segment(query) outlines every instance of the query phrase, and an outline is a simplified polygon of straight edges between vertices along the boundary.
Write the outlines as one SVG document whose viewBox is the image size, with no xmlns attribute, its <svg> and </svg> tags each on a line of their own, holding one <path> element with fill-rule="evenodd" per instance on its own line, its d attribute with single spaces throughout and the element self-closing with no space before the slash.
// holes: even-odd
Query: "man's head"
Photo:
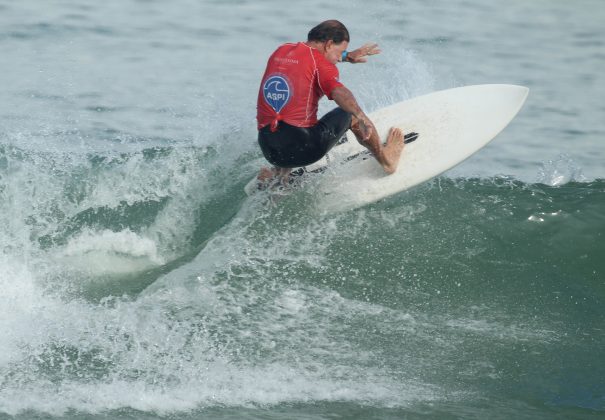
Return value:
<svg viewBox="0 0 605 420">
<path fill-rule="evenodd" d="M 308 35 L 308 43 L 312 43 L 317 45 L 321 45 L 323 50 L 320 49 L 327 59 L 334 64 L 340 60 L 343 51 L 345 51 L 350 40 L 347 28 L 340 22 L 336 20 L 327 20 L 312 28 Z"/>
<path fill-rule="evenodd" d="M 319 24 L 313 28 L 311 30 L 308 34 L 308 41 L 312 41 L 325 42 L 330 40 L 337 44 L 339 44 L 344 41 L 350 42 L 349 33 L 346 27 L 340 22 L 336 20 L 328 20 Z"/>
</svg>

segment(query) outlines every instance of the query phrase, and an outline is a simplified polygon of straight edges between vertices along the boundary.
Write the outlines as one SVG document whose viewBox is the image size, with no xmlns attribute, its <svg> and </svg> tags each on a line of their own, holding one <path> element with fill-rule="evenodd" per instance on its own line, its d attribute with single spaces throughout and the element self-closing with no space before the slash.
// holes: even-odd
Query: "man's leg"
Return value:
<svg viewBox="0 0 605 420">
<path fill-rule="evenodd" d="M 295 161 L 300 152 L 298 149 L 300 144 L 304 144 L 307 133 L 304 129 L 290 126 L 284 123 L 280 123 L 278 132 L 271 132 L 268 127 L 261 129 L 259 132 L 258 142 L 264 156 L 273 166 L 261 168 L 257 177 L 258 185 L 261 190 L 277 183 L 286 184 L 289 179 L 289 175 L 292 170 L 290 166 L 298 166 Z"/>
<path fill-rule="evenodd" d="M 364 132 L 358 119 L 353 116 L 352 120 L 351 129 L 355 135 L 360 144 L 369 149 L 377 160 L 382 166 L 386 173 L 391 174 L 396 171 L 399 163 L 399 159 L 404 147 L 404 135 L 400 128 L 392 127 L 387 138 L 386 144 L 383 145 L 375 127 L 370 122 L 372 131 L 369 140 L 364 140 Z"/>
</svg>

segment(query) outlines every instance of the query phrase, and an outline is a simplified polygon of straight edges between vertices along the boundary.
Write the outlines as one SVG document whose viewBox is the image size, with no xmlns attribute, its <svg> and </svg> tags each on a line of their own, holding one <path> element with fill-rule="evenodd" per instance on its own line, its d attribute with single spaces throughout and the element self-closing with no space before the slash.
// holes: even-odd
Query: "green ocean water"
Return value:
<svg viewBox="0 0 605 420">
<path fill-rule="evenodd" d="M 205 195 L 189 210 L 191 227 L 189 236 L 170 235 L 157 225 L 163 216 L 191 202 L 191 195 L 156 197 L 100 207 L 83 207 L 69 215 L 66 203 L 83 203 L 87 196 L 79 195 L 120 167 L 141 159 L 135 172 L 180 161 L 179 173 L 212 166 L 212 153 L 189 150 L 151 150 L 110 161 L 90 157 L 80 182 L 66 175 L 50 201 L 39 205 L 49 210 L 43 219 L 30 221 L 29 240 L 40 244 L 36 263 L 30 262 L 27 269 L 45 273 L 45 278 L 27 285 L 26 269 L 14 270 L 10 299 L 3 304 L 5 334 L 1 404 L 22 419 L 43 411 L 62 417 L 154 418 L 165 415 L 189 418 L 313 418 L 484 417 L 505 418 L 598 417 L 603 409 L 603 333 L 605 198 L 605 181 L 571 182 L 555 187 L 502 177 L 479 179 L 438 179 L 409 192 L 351 212 L 313 217 L 313 184 L 274 201 L 268 194 L 248 198 L 242 193 L 246 179 L 225 181 L 225 169 L 211 170 L 205 180 L 211 191 L 223 188 L 223 194 Z M 5 174 L 14 173 L 21 155 L 4 151 Z M 166 249 L 175 253 L 172 261 L 158 261 Z M 153 236 L 163 249 L 145 246 Z M 62 180 L 55 167 L 53 183 Z"/>
<path fill-rule="evenodd" d="M 32 1 L 0 5 L 0 351 L 0 419 L 449 419 L 597 419 L 605 414 L 605 210 L 603 90 L 603 9 L 598 2 L 477 2 L 377 2 L 367 14 L 316 2 L 287 6 L 274 2 L 106 2 L 92 5 L 67 0 L 50 5 Z M 265 59 L 278 43 L 303 37 L 312 23 L 339 16 L 351 29 L 354 46 L 375 38 L 384 52 L 365 66 L 341 67 L 341 77 L 368 111 L 436 89 L 479 83 L 514 83 L 529 86 L 531 95 L 519 115 L 491 144 L 459 167 L 414 189 L 353 211 L 331 214 L 318 212 L 316 183 L 310 182 L 286 194 L 262 193 L 247 198 L 242 189 L 264 162 L 255 143 L 254 105 Z"/>
</svg>

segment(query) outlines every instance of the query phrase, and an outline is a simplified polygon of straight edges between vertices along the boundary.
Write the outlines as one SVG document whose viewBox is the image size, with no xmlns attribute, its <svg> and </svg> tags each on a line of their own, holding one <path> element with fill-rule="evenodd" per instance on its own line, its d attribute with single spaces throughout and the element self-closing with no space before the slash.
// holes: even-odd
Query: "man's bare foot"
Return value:
<svg viewBox="0 0 605 420">
<path fill-rule="evenodd" d="M 259 190 L 263 190 L 267 188 L 271 185 L 275 185 L 275 182 L 279 183 L 283 185 L 287 184 L 291 170 L 290 168 L 283 168 L 273 167 L 269 168 L 265 167 L 262 167 L 259 172 L 257 176 L 258 186 L 257 186 Z"/>
<path fill-rule="evenodd" d="M 386 143 L 383 148 L 383 155 L 386 161 L 382 168 L 389 174 L 394 173 L 397 169 L 400 157 L 404 147 L 404 136 L 402 130 L 393 126 L 389 132 Z"/>
<path fill-rule="evenodd" d="M 260 182 L 266 182 L 273 178 L 275 175 L 274 171 L 272 168 L 262 167 L 259 172 L 257 176 L 257 180 Z"/>
</svg>

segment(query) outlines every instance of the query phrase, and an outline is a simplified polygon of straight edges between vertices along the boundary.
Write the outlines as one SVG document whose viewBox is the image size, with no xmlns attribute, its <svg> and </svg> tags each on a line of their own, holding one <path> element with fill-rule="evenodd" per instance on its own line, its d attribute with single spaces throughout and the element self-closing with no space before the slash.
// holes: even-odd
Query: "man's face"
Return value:
<svg viewBox="0 0 605 420">
<path fill-rule="evenodd" d="M 330 40 L 325 42 L 325 50 L 324 54 L 327 59 L 333 64 L 335 64 L 341 61 L 342 53 L 347 49 L 348 45 L 348 41 L 342 41 L 341 43 L 337 44 Z"/>
</svg>

